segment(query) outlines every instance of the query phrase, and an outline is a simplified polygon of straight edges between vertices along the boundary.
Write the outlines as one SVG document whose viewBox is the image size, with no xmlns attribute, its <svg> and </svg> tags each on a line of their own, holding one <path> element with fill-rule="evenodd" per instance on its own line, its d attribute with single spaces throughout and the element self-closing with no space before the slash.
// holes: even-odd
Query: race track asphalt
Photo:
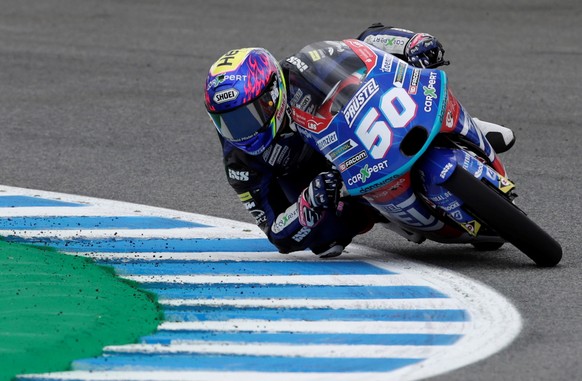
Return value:
<svg viewBox="0 0 582 381">
<path fill-rule="evenodd" d="M 356 242 L 400 254 L 407 258 L 453 270 L 489 285 L 511 299 L 523 315 L 524 329 L 516 341 L 503 351 L 483 361 L 439 377 L 434 380 L 572 380 L 582 376 L 582 292 L 581 225 L 582 111 L 582 44 L 582 5 L 578 0 L 456 1 L 415 1 L 390 5 L 384 1 L 285 2 L 257 1 L 146 1 L 2 0 L 0 16 L 0 180 L 1 184 L 132 202 L 252 222 L 250 216 L 227 185 L 221 162 L 219 143 L 203 109 L 202 94 L 206 72 L 215 59 L 233 47 L 263 46 L 281 58 L 315 40 L 353 38 L 374 21 L 435 34 L 443 43 L 452 66 L 446 68 L 453 91 L 473 116 L 507 125 L 516 131 L 517 145 L 501 157 L 518 186 L 519 204 L 563 245 L 565 259 L 554 269 L 538 269 L 511 245 L 495 253 L 478 253 L 467 247 L 426 243 L 418 247 L 378 227 Z"/>
</svg>

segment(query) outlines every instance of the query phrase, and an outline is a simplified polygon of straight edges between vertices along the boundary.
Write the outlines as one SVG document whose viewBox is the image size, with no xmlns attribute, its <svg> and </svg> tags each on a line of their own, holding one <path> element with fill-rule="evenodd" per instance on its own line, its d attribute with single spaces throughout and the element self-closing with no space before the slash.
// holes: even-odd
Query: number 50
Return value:
<svg viewBox="0 0 582 381">
<path fill-rule="evenodd" d="M 376 159 L 384 158 L 390 148 L 392 140 L 392 133 L 391 128 L 401 128 L 407 126 L 416 114 L 417 106 L 411 96 L 402 87 L 394 87 L 382 95 L 380 102 L 380 110 L 390 125 L 390 127 L 384 120 L 377 120 L 380 115 L 377 108 L 371 108 L 355 129 L 355 133 L 367 149 L 372 157 Z"/>
</svg>

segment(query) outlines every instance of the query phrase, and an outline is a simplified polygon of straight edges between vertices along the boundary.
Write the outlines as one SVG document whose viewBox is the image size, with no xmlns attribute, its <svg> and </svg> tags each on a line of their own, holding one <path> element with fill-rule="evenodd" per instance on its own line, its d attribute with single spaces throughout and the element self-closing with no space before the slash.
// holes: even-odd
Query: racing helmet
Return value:
<svg viewBox="0 0 582 381">
<path fill-rule="evenodd" d="M 281 67 L 277 61 L 267 50 L 260 48 L 243 48 L 229 51 L 218 59 L 211 67 L 206 81 L 205 100 L 206 109 L 219 134 L 236 147 L 251 155 L 259 155 L 271 144 L 284 121 L 287 104 L 287 93 L 285 81 Z"/>
</svg>

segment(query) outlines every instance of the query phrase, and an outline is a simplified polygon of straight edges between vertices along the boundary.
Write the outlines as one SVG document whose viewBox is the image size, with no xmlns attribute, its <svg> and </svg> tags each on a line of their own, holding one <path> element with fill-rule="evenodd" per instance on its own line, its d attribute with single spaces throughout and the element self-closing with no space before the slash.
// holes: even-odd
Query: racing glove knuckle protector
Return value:
<svg viewBox="0 0 582 381">
<path fill-rule="evenodd" d="M 299 207 L 299 218 L 300 222 L 303 226 L 312 227 L 316 226 L 319 222 L 324 211 L 328 209 L 335 209 L 339 200 L 339 194 L 341 186 L 341 178 L 336 170 L 335 171 L 322 172 L 313 179 L 307 188 L 305 188 L 299 197 L 298 203 Z"/>
</svg>

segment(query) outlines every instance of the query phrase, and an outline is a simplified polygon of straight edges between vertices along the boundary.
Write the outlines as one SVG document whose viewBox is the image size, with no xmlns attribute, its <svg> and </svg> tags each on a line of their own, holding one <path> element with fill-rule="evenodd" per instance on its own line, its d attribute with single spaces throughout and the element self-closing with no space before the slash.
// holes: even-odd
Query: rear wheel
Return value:
<svg viewBox="0 0 582 381">
<path fill-rule="evenodd" d="M 462 200 L 467 211 L 490 228 L 494 230 L 503 238 L 515 246 L 533 260 L 539 267 L 551 267 L 557 265 L 562 257 L 562 249 L 559 243 L 536 224 L 528 218 L 526 214 L 506 198 L 473 176 L 462 168 L 458 167 L 443 185 L 443 186 Z"/>
</svg>

